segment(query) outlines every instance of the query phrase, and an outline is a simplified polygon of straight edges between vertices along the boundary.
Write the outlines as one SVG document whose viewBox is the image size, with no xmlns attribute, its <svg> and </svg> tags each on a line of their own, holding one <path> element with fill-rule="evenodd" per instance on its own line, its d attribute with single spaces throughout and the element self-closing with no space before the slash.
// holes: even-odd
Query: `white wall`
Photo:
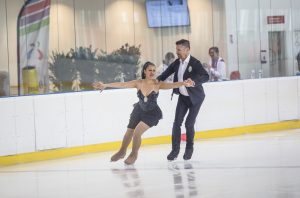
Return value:
<svg viewBox="0 0 300 198">
<path fill-rule="evenodd" d="M 6 6 L 6 2 L 4 1 L 0 1 L 0 38 L 1 42 L 0 43 L 0 49 L 4 49 L 2 51 L 2 53 L 0 53 L 0 71 L 7 71 L 8 69 L 8 59 L 7 42 L 7 31 L 6 12 L 5 10 Z"/>
<path fill-rule="evenodd" d="M 5 0 L 7 9 L 5 13 L 6 15 L 6 21 L 7 25 L 6 28 L 4 25 L 4 29 L 8 28 L 6 32 L 7 36 L 7 40 L 1 40 L 1 42 L 7 42 L 7 48 L 1 49 L 1 53 L 6 50 L 8 63 L 7 68 L 9 72 L 10 79 L 10 83 L 14 85 L 18 83 L 16 77 L 18 72 L 17 69 L 17 30 L 16 32 L 17 24 L 17 18 L 19 11 L 22 6 L 24 2 L 24 0 L 15 0 L 13 1 L 6 1 Z M 0 62 L 2 62 L 1 60 L 0 58 Z"/>
<path fill-rule="evenodd" d="M 286 75 L 294 75 L 294 70 L 293 66 L 294 58 L 293 54 L 292 35 L 292 30 L 294 30 L 296 24 L 299 23 L 299 20 L 292 21 L 291 15 L 292 8 L 291 1 L 269 0 L 260 1 L 261 21 L 260 20 L 261 28 L 261 48 L 267 50 L 267 64 L 263 64 L 262 66 L 264 73 L 268 78 L 270 71 L 270 64 L 269 66 L 270 61 L 269 56 L 268 33 L 274 31 L 285 31 L 285 42 L 286 46 L 284 50 L 286 59 L 284 64 L 290 66 L 285 69 Z M 282 24 L 267 24 L 267 16 L 284 16 L 286 22 Z"/>
<path fill-rule="evenodd" d="M 212 24 L 213 28 L 213 45 L 218 47 L 220 52 L 220 56 L 227 62 L 227 58 L 228 54 L 227 49 L 228 41 L 226 40 L 227 36 L 226 31 L 226 20 L 225 5 L 225 1 L 223 0 L 212 0 L 212 4 L 213 20 Z M 227 70 L 227 75 L 229 78 L 229 73 Z M 208 54 L 208 49 L 206 53 Z M 225 69 L 228 70 L 228 68 Z"/>
<path fill-rule="evenodd" d="M 109 52 L 116 50 L 126 43 L 130 45 L 141 45 L 141 62 L 148 61 L 154 62 L 158 67 L 162 62 L 165 53 L 170 51 L 175 53 L 175 42 L 180 39 L 185 38 L 191 40 L 191 48 L 192 54 L 203 62 L 207 62 L 208 56 L 208 48 L 214 45 L 220 45 L 221 53 L 226 61 L 226 56 L 224 44 L 221 38 L 225 36 L 224 25 L 222 22 L 224 13 L 224 4 L 223 0 L 188 0 L 191 25 L 183 27 L 149 28 L 147 22 L 145 6 L 145 0 L 90 0 L 86 1 L 78 0 L 51 0 L 50 19 L 49 58 L 52 54 L 52 50 L 66 53 L 72 48 L 82 46 L 87 47 L 91 44 L 93 49 L 103 50 Z M 10 73 L 10 86 L 17 86 L 17 37 L 16 27 L 18 14 L 25 0 L 0 0 L 0 37 L 1 41 L 0 46 L 0 70 L 4 70 Z"/>
<path fill-rule="evenodd" d="M 191 25 L 187 27 L 157 28 L 148 28 L 145 7 L 145 0 L 90 0 L 86 2 L 81 0 L 51 0 L 49 55 L 54 50 L 66 52 L 77 46 L 89 46 L 91 43 L 94 49 L 98 48 L 109 52 L 118 48 L 127 43 L 131 45 L 141 45 L 142 62 L 150 60 L 159 66 L 166 52 L 170 51 L 175 53 L 175 41 L 182 38 L 191 40 L 192 54 L 203 62 L 208 62 L 208 48 L 215 45 L 220 47 L 221 55 L 227 63 L 227 75 L 236 70 L 240 70 L 243 78 L 249 78 L 251 69 L 263 68 L 266 78 L 270 72 L 268 64 L 260 65 L 260 49 L 268 49 L 268 31 L 286 30 L 287 58 L 286 64 L 290 66 L 287 73 L 292 76 L 297 70 L 295 56 L 300 50 L 300 23 L 298 19 L 300 15 L 300 0 L 257 0 L 253 1 L 243 0 L 188 0 Z M 17 15 L 25 0 L 0 0 L 0 36 L 1 40 L 0 47 L 0 70 L 10 71 L 11 86 L 17 86 L 17 54 L 16 29 Z M 285 15 L 285 24 L 266 25 L 266 15 Z"/>
<path fill-rule="evenodd" d="M 284 49 L 286 58 L 285 65 L 288 65 L 285 72 L 288 77 L 294 75 L 297 70 L 295 56 L 300 50 L 300 44 L 296 45 L 296 33 L 300 26 L 299 15 L 300 5 L 299 1 L 295 0 L 281 1 L 283 0 L 257 0 L 253 1 L 243 0 L 227 0 L 225 3 L 227 30 L 227 35 L 226 37 L 227 43 L 228 61 L 227 63 L 229 71 L 239 70 L 241 74 L 242 79 L 250 78 L 251 69 L 256 69 L 256 73 L 262 67 L 265 78 L 270 76 L 268 33 L 272 31 L 285 31 L 286 41 L 285 39 L 286 48 Z M 284 16 L 285 22 L 282 24 L 267 24 L 267 16 L 276 16 L 279 15 Z M 266 56 L 267 64 L 260 64 L 260 50 L 267 50 Z M 300 38 L 300 30 L 299 33 Z"/>
<path fill-rule="evenodd" d="M 94 144 L 117 141 L 121 141 L 129 120 L 129 116 L 137 99 L 135 89 L 121 89 L 117 90 L 107 90 L 101 93 L 94 91 L 60 94 L 0 98 L 0 156 L 10 155 L 43 150 Z M 267 123 L 279 122 L 286 120 L 300 119 L 300 77 L 286 77 L 284 78 L 276 78 L 208 83 L 204 84 L 206 98 L 202 106 L 196 122 L 196 131 L 203 131 L 228 128 Z M 144 137 L 154 137 L 170 135 L 173 122 L 177 99 L 176 95 L 171 102 L 171 90 L 160 91 L 158 102 L 163 112 L 163 118 L 158 125 L 152 128 L 144 134 Z"/>
<path fill-rule="evenodd" d="M 235 0 L 226 0 L 225 6 L 226 20 L 226 32 L 227 50 L 226 50 L 228 55 L 227 60 L 226 62 L 228 75 L 233 71 L 238 71 L 239 69 L 238 56 L 238 48 L 237 29 L 237 25 L 236 21 L 237 21 L 236 5 Z"/>
<path fill-rule="evenodd" d="M 298 68 L 296 58 L 297 54 L 300 53 L 300 23 L 298 19 L 300 18 L 300 1 L 296 0 L 292 0 L 291 2 L 292 10 L 291 8 L 292 14 L 292 26 L 294 27 L 293 30 L 293 59 L 294 69 L 294 73 L 298 71 L 300 71 Z"/>
<path fill-rule="evenodd" d="M 250 74 L 252 69 L 258 70 L 261 66 L 260 61 L 260 28 L 259 1 L 247 1 L 241 0 L 243 1 L 237 1 L 237 24 L 238 48 L 239 70 L 243 79 L 250 78 Z"/>
</svg>

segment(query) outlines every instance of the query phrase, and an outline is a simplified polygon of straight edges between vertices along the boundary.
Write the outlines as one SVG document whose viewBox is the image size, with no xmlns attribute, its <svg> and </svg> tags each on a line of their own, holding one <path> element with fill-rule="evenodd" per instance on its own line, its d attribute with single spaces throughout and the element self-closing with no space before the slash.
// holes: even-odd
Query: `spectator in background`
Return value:
<svg viewBox="0 0 300 198">
<path fill-rule="evenodd" d="M 4 71 L 0 71 L 0 96 L 9 96 L 9 76 L 8 72 Z"/>
<path fill-rule="evenodd" d="M 209 54 L 211 58 L 208 63 L 209 64 L 204 64 L 204 66 L 209 74 L 210 77 L 210 81 L 221 81 L 226 79 L 226 65 L 224 61 L 219 55 L 219 51 L 218 47 L 213 47 L 209 48 Z"/>
<path fill-rule="evenodd" d="M 298 69 L 298 72 L 295 74 L 298 76 L 300 76 L 300 52 L 299 52 L 296 57 Z"/>
<path fill-rule="evenodd" d="M 159 75 L 164 72 L 175 59 L 175 55 L 171 52 L 167 52 L 165 55 L 165 57 L 163 61 L 163 65 L 161 66 L 160 67 L 158 72 L 158 76 Z M 174 78 L 174 74 L 170 76 L 163 82 L 165 82 L 172 83 Z"/>
</svg>

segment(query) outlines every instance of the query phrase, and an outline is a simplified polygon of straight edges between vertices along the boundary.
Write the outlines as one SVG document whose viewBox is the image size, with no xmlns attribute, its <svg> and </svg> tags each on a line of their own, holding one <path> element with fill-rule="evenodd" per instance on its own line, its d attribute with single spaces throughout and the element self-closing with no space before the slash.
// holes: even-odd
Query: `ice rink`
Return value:
<svg viewBox="0 0 300 198">
<path fill-rule="evenodd" d="M 176 161 L 169 162 L 165 159 L 172 145 L 141 146 L 138 159 L 133 167 L 124 165 L 123 160 L 116 162 L 110 162 L 110 156 L 115 152 L 105 152 L 89 154 L 61 159 L 16 165 L 0 168 L 0 198 L 111 198 L 127 197 L 140 198 L 181 198 L 188 197 L 211 198 L 300 198 L 300 129 L 286 131 L 262 133 L 214 139 L 199 140 L 195 142 L 195 150 L 192 160 L 186 162 L 182 158 L 185 144 L 181 144 L 181 152 Z"/>
</svg>

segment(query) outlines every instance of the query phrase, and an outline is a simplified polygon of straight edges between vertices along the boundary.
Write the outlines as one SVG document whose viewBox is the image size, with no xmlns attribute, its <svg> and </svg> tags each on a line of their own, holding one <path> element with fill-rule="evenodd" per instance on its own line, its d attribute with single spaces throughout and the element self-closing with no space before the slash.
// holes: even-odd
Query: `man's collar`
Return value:
<svg viewBox="0 0 300 198">
<path fill-rule="evenodd" d="M 185 60 L 183 62 L 180 58 L 180 62 L 183 63 L 188 63 L 190 60 L 191 55 L 189 54 Z"/>
</svg>

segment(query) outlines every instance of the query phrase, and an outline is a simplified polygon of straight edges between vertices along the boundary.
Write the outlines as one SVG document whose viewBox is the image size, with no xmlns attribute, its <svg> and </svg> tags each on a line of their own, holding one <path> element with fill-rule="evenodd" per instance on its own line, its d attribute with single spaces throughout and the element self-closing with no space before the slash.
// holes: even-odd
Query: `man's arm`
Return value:
<svg viewBox="0 0 300 198">
<path fill-rule="evenodd" d="M 209 76 L 207 72 L 204 68 L 199 60 L 195 60 L 194 64 L 195 64 L 196 71 L 195 71 L 197 75 L 194 76 L 196 77 L 192 79 L 195 83 L 195 87 L 201 85 L 209 80 Z"/>
<path fill-rule="evenodd" d="M 157 77 L 157 80 L 162 81 L 164 81 L 166 79 L 175 72 L 175 65 L 176 61 L 174 61 L 168 68 Z"/>
</svg>

